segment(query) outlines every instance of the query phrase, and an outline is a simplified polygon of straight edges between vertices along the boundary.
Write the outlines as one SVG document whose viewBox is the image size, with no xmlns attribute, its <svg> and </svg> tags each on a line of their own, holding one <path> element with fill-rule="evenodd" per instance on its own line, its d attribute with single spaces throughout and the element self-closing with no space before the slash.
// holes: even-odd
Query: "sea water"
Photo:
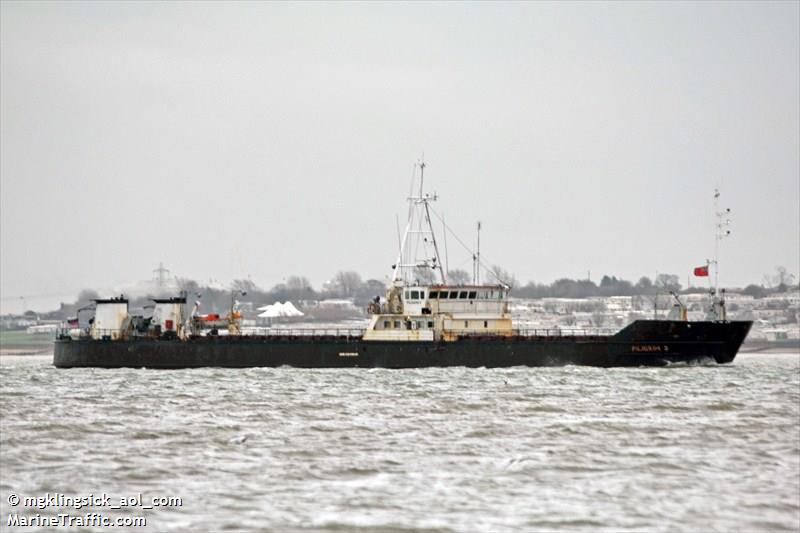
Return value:
<svg viewBox="0 0 800 533">
<path fill-rule="evenodd" d="M 78 517 L 86 530 L 107 531 L 91 513 L 112 520 L 145 519 L 136 531 L 304 530 L 427 531 L 610 530 L 797 531 L 800 527 L 800 354 L 741 354 L 732 365 L 610 369 L 580 367 L 484 369 L 442 368 L 408 370 L 306 369 L 285 368 L 162 370 L 132 369 L 55 369 L 50 356 L 0 357 L 0 530 L 26 530 L 20 519 L 42 520 L 61 515 Z"/>
</svg>

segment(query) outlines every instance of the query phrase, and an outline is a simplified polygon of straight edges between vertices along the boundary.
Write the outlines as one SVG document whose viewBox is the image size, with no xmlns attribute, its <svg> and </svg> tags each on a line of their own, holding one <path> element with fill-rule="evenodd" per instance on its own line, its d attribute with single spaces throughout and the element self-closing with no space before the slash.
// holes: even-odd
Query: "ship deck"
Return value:
<svg viewBox="0 0 800 533">
<path fill-rule="evenodd" d="M 186 340 L 196 341 L 225 339 L 230 342 L 288 341 L 297 340 L 349 340 L 354 341 L 363 339 L 367 328 L 326 328 L 246 328 L 241 333 L 233 335 L 224 330 L 213 333 L 207 331 L 187 336 Z M 509 333 L 496 333 L 483 330 L 460 330 L 452 336 L 456 338 L 489 341 L 497 340 L 508 341 L 535 340 L 540 341 L 573 339 L 586 341 L 607 339 L 616 334 L 618 330 L 595 328 L 561 329 L 525 329 L 512 329 Z M 156 340 L 160 338 L 148 333 L 113 330 L 96 330 L 93 337 L 87 330 L 61 329 L 56 332 L 56 339 L 104 342 L 122 340 Z"/>
</svg>

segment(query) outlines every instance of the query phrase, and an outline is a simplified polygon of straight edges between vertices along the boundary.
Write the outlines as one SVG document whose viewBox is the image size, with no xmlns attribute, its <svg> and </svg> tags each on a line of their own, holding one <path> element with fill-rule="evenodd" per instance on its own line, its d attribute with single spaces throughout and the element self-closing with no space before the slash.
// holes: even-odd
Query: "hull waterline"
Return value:
<svg viewBox="0 0 800 533">
<path fill-rule="evenodd" d="M 129 367 L 166 368 L 228 367 L 233 368 L 288 366 L 306 368 L 411 368 L 456 366 L 487 367 L 585 365 L 602 367 L 661 366 L 678 363 L 713 362 L 724 364 L 733 361 L 752 324 L 746 321 L 716 322 L 695 322 L 640 319 L 612 336 L 561 336 L 529 337 L 467 336 L 450 342 L 400 341 L 365 341 L 361 337 L 329 336 L 310 337 L 250 336 L 194 337 L 188 340 L 135 338 L 130 340 L 55 340 L 54 365 L 61 368 L 80 367 Z"/>
</svg>

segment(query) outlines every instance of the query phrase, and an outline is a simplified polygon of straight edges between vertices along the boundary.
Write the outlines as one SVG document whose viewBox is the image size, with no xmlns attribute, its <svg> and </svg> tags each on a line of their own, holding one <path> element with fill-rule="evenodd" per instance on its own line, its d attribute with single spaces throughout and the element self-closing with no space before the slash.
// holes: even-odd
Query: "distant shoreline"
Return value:
<svg viewBox="0 0 800 533">
<path fill-rule="evenodd" d="M 52 346 L 44 347 L 36 349 L 28 347 L 29 348 L 22 348 L 6 347 L 0 347 L 0 356 L 36 356 L 53 354 Z"/>
<path fill-rule="evenodd" d="M 0 355 L 41 355 L 53 352 L 54 334 L 29 334 L 24 330 L 12 330 L 10 331 L 0 331 Z"/>
</svg>

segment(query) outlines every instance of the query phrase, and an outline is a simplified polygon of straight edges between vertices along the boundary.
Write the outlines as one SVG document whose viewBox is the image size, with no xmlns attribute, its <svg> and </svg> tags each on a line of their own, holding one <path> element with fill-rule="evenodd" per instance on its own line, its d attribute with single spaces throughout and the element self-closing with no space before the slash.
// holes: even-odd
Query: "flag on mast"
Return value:
<svg viewBox="0 0 800 533">
<path fill-rule="evenodd" d="M 694 276 L 701 277 L 707 277 L 709 274 L 708 264 L 704 266 L 696 267 L 694 269 Z"/>
</svg>

